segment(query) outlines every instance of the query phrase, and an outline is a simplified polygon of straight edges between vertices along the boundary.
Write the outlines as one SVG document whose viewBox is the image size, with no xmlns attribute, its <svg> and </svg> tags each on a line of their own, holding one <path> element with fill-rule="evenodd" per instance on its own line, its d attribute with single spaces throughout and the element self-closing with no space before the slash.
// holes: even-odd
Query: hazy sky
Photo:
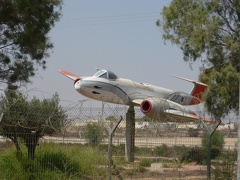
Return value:
<svg viewBox="0 0 240 180">
<path fill-rule="evenodd" d="M 74 90 L 72 81 L 57 72 L 57 70 L 62 69 L 66 70 L 81 76 L 93 75 L 95 72 L 95 68 L 101 68 L 110 70 L 116 73 L 118 76 L 140 82 L 144 82 L 183 92 L 191 92 L 192 84 L 172 77 L 172 75 L 177 75 L 192 79 L 197 79 L 199 70 L 200 63 L 195 63 L 192 70 L 188 63 L 184 62 L 182 53 L 178 47 L 174 46 L 169 42 L 164 43 L 161 29 L 155 25 L 156 20 L 161 18 L 160 13 L 163 7 L 169 5 L 170 0 L 153 0 L 149 1 L 137 0 L 133 0 L 129 1 L 125 0 L 118 1 L 114 0 L 107 0 L 103 1 L 97 0 L 65 0 L 62 11 L 63 16 L 53 29 L 49 35 L 54 45 L 54 49 L 47 61 L 47 68 L 45 71 L 39 70 L 35 78 L 32 79 L 32 84 L 27 86 L 28 91 L 34 91 L 34 94 L 40 97 L 50 97 L 54 92 L 58 92 L 62 100 L 77 101 L 85 98 Z"/>
</svg>

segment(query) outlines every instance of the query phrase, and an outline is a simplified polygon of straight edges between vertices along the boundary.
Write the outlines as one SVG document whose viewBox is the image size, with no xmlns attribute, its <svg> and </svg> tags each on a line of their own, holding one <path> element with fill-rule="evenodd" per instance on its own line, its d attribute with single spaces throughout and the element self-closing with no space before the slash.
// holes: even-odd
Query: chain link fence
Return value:
<svg viewBox="0 0 240 180">
<path fill-rule="evenodd" d="M 0 179 L 102 179 L 207 179 L 207 156 L 207 148 L 204 143 L 204 139 L 206 132 L 206 125 L 200 120 L 185 123 L 161 122 L 146 118 L 139 108 L 134 108 L 135 118 L 134 137 L 130 137 L 134 140 L 134 148 L 132 151 L 134 157 L 134 161 L 129 161 L 127 157 L 126 142 L 126 114 L 128 111 L 129 106 L 115 105 L 104 103 L 94 105 L 91 100 L 85 100 L 55 108 L 54 100 L 41 105 L 41 109 L 31 108 L 27 113 L 23 105 L 13 106 L 8 117 L 15 117 L 7 121 L 3 118 L 1 123 L 0 150 Z M 236 166 L 237 154 L 236 150 L 237 138 L 237 126 L 235 117 L 229 117 L 230 123 L 221 124 L 216 130 L 221 134 L 212 138 L 211 163 L 211 177 L 214 179 L 236 179 Z M 48 113 L 42 108 L 47 107 L 51 109 Z M 24 117 L 28 117 L 27 122 L 29 126 L 27 128 Z M 12 121 L 18 122 L 13 125 Z M 36 123 L 34 119 L 38 118 Z M 200 109 L 195 112 L 199 113 Z M 222 136 L 223 142 L 220 141 Z M 18 128 L 22 128 L 21 132 Z M 30 154 L 34 152 L 34 156 Z"/>
</svg>

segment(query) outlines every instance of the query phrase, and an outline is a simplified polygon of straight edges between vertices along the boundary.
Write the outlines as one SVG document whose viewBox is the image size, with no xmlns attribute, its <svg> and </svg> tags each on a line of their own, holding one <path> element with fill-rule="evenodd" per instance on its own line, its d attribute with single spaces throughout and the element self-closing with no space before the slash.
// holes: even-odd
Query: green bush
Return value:
<svg viewBox="0 0 240 180">
<path fill-rule="evenodd" d="M 221 131 L 217 130 L 212 134 L 211 139 L 211 159 L 215 159 L 219 155 L 222 150 L 224 146 L 224 133 Z M 209 134 L 205 133 L 202 139 L 202 146 L 207 153 L 208 150 L 208 135 Z"/>
<path fill-rule="evenodd" d="M 197 162 L 197 164 L 204 164 L 202 163 L 206 162 L 207 158 L 207 152 L 202 148 L 198 147 L 194 147 L 194 148 L 189 149 L 185 151 L 182 155 L 181 160 L 181 162 Z"/>
<path fill-rule="evenodd" d="M 184 146 L 185 145 L 181 146 L 175 146 L 169 147 L 165 144 L 164 144 L 161 146 L 156 147 L 153 151 L 153 154 L 157 156 L 167 157 L 181 159 L 181 158 L 185 152 L 186 150 L 187 152 L 188 147 Z"/>
<path fill-rule="evenodd" d="M 229 180 L 236 179 L 237 175 L 237 167 L 235 163 L 236 163 L 237 159 L 237 151 L 232 152 L 230 151 L 226 152 L 223 152 L 219 158 L 222 161 L 217 161 L 213 163 L 213 164 L 215 168 L 213 169 L 214 179 L 219 180 Z"/>
<path fill-rule="evenodd" d="M 212 134 L 211 141 L 211 148 L 214 149 L 222 150 L 224 145 L 224 133 L 221 131 L 217 130 Z M 208 135 L 209 134 L 205 133 L 202 139 L 202 148 L 203 146 L 206 150 L 208 146 Z"/>
<path fill-rule="evenodd" d="M 89 144 L 92 145 L 96 145 L 100 144 L 101 140 L 102 142 L 103 136 L 103 131 L 102 127 L 97 124 L 92 123 L 88 123 L 85 128 L 84 134 L 86 139 L 87 139 Z"/>
<path fill-rule="evenodd" d="M 156 154 L 158 156 L 163 156 L 163 157 L 167 156 L 168 153 L 170 148 L 165 144 L 161 145 L 163 146 L 159 146 L 154 149 L 154 154 Z"/>
</svg>

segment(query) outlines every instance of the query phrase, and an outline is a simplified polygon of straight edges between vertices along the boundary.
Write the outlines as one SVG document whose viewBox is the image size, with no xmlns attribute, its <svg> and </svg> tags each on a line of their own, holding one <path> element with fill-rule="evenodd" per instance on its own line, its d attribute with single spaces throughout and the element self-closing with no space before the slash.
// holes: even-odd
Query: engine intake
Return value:
<svg viewBox="0 0 240 180">
<path fill-rule="evenodd" d="M 74 80 L 74 86 L 76 83 L 77 82 L 80 80 L 81 80 L 81 78 L 78 78 Z"/>
<path fill-rule="evenodd" d="M 147 113 L 151 111 L 152 107 L 152 104 L 149 100 L 145 100 L 141 102 L 143 103 L 140 104 L 141 111 L 144 113 Z"/>
</svg>

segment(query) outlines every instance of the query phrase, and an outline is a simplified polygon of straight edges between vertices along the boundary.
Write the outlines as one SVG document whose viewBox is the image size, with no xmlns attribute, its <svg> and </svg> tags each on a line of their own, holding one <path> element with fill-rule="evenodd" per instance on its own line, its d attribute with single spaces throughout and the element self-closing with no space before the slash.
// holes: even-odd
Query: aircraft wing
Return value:
<svg viewBox="0 0 240 180">
<path fill-rule="evenodd" d="M 176 110 L 171 109 L 167 109 L 166 111 L 165 109 L 166 116 L 167 114 L 168 119 L 172 120 L 174 122 L 192 122 L 197 120 L 201 120 L 200 119 L 208 123 L 215 123 L 215 120 L 208 118 L 199 116 L 195 114 L 190 113 L 186 113 Z"/>
<path fill-rule="evenodd" d="M 135 106 L 140 106 L 140 105 L 143 100 L 144 99 L 135 99 L 131 101 L 131 104 Z"/>
<path fill-rule="evenodd" d="M 76 81 L 74 80 L 79 79 L 81 78 L 77 75 L 71 73 L 64 70 L 59 70 L 58 72 L 73 80 Z"/>
</svg>

